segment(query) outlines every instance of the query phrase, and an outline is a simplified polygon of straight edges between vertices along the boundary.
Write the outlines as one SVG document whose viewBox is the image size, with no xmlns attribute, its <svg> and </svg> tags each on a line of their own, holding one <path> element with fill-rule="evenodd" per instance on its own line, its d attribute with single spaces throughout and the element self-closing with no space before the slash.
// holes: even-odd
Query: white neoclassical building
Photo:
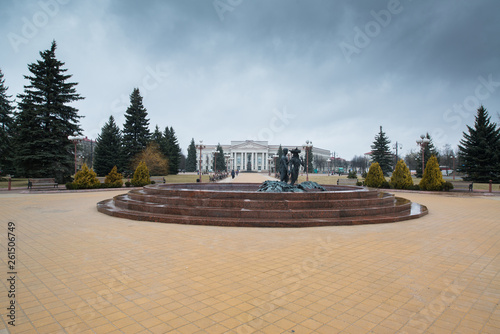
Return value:
<svg viewBox="0 0 500 334">
<path fill-rule="evenodd" d="M 221 145 L 228 165 L 228 170 L 252 171 L 256 172 L 263 171 L 274 171 L 275 158 L 277 158 L 277 153 L 280 145 L 273 145 L 269 145 L 267 141 L 260 141 L 247 140 L 243 141 L 233 141 L 228 145 Z M 201 161 L 202 171 L 211 171 L 213 167 L 213 163 L 215 156 L 214 152 L 216 149 L 217 145 L 203 145 L 205 146 L 201 151 Z M 315 156 L 323 156 L 326 160 L 330 159 L 331 154 L 329 150 L 319 148 L 312 146 L 312 154 Z M 284 148 L 293 149 L 297 147 L 301 150 L 300 156 L 305 157 L 305 151 L 302 145 L 281 145 Z M 198 148 L 197 155 L 198 166 L 200 159 L 200 151 Z"/>
</svg>

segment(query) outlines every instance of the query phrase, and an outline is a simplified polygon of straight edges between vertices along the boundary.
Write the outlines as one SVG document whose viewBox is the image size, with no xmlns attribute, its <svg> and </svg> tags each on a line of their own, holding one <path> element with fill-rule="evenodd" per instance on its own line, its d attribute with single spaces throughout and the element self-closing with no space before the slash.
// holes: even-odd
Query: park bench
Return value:
<svg viewBox="0 0 500 334">
<path fill-rule="evenodd" d="M 339 178 L 337 181 L 337 185 L 345 185 L 356 186 L 358 181 L 358 179 L 349 179 Z"/>
<path fill-rule="evenodd" d="M 54 178 L 29 178 L 28 181 L 28 189 L 36 188 L 51 187 L 55 188 L 58 187 L 58 183 L 56 183 Z"/>
<path fill-rule="evenodd" d="M 452 181 L 454 191 L 455 190 L 470 191 L 472 192 L 473 190 L 473 182 L 456 181 Z"/>
</svg>

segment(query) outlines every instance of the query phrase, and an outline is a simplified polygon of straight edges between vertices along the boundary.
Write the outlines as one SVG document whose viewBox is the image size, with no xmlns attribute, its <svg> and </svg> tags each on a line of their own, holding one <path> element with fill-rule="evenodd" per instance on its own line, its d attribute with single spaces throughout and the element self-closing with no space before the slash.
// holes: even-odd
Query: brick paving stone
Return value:
<svg viewBox="0 0 500 334">
<path fill-rule="evenodd" d="M 44 194 L 0 193 L 0 262 L 2 266 L 1 287 L 6 291 L 7 254 L 6 245 L 7 221 L 16 223 L 17 291 L 16 328 L 8 326 L 5 315 L 0 322 L 0 334 L 5 327 L 12 333 L 50 332 L 141 333 L 252 333 L 256 332 L 335 333 L 439 333 L 443 332 L 470 333 L 500 333 L 500 196 L 456 196 L 402 192 L 397 195 L 427 206 L 430 214 L 419 219 L 389 224 L 285 229 L 246 228 L 163 224 L 114 218 L 97 212 L 95 203 L 126 191 L 118 191 Z M 268 177 L 257 173 L 241 173 L 233 182 L 263 182 Z M 0 293 L 0 308 L 8 305 L 7 293 Z"/>
</svg>

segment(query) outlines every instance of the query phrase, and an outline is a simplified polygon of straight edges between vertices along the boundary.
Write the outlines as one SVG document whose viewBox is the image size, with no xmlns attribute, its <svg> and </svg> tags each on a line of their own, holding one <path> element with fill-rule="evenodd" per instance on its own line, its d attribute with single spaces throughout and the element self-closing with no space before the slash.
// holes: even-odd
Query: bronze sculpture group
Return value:
<svg viewBox="0 0 500 334">
<path fill-rule="evenodd" d="M 300 166 L 305 166 L 304 160 L 299 156 L 300 150 L 296 148 L 290 151 L 293 154 L 289 161 L 287 155 L 288 153 L 288 149 L 284 147 L 283 151 L 283 155 L 280 159 L 280 181 L 283 182 L 288 183 L 289 177 L 290 175 L 290 184 L 293 186 L 297 180 L 299 175 Z"/>
</svg>

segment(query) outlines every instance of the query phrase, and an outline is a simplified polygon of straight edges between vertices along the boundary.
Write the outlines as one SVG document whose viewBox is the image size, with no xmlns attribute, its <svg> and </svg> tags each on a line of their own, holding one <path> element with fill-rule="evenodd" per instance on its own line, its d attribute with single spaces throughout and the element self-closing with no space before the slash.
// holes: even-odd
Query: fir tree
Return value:
<svg viewBox="0 0 500 334">
<path fill-rule="evenodd" d="M 219 172 L 224 171 L 226 170 L 226 166 L 225 161 L 224 152 L 219 142 L 216 148 L 217 153 L 216 156 L 216 157 L 214 160 L 214 165 L 213 167 L 215 172 Z M 216 160 L 216 164 L 215 162 Z"/>
<path fill-rule="evenodd" d="M 145 149 L 150 141 L 149 122 L 147 111 L 143 104 L 143 99 L 138 88 L 135 88 L 130 96 L 130 105 L 126 111 L 125 117 L 126 119 L 122 133 L 123 137 L 123 150 L 126 161 L 127 168 L 130 168 L 133 160 L 139 153 Z"/>
<path fill-rule="evenodd" d="M 170 128 L 166 127 L 163 135 L 165 146 L 165 150 L 164 154 L 165 154 L 169 161 L 169 174 L 178 174 L 178 169 L 179 169 L 181 150 L 174 130 L 171 126 Z"/>
<path fill-rule="evenodd" d="M 187 151 L 188 153 L 186 163 L 186 171 L 189 172 L 195 172 L 197 167 L 196 151 L 196 147 L 195 142 L 193 137 Z"/>
<path fill-rule="evenodd" d="M 429 133 L 425 133 L 427 134 L 423 137 L 428 139 L 429 141 L 424 147 L 424 169 L 431 156 L 433 156 L 434 155 L 437 159 L 439 164 L 439 154 L 437 150 L 434 145 L 433 141 Z M 421 178 L 422 176 L 422 157 L 421 148 L 416 156 L 416 177 Z"/>
<path fill-rule="evenodd" d="M 467 175 L 464 179 L 476 182 L 489 182 L 490 179 L 497 183 L 500 179 L 500 129 L 496 123 L 490 121 L 490 117 L 486 109 L 481 105 L 478 109 L 475 119 L 474 128 L 467 126 L 468 133 L 463 132 L 463 139 L 461 139 L 459 147 L 459 154 L 463 165 L 458 168 Z"/>
<path fill-rule="evenodd" d="M 380 132 L 375 136 L 375 140 L 371 146 L 372 150 L 372 162 L 378 162 L 382 171 L 385 176 L 392 171 L 392 156 L 389 145 L 390 141 L 383 130 L 381 125 L 380 127 Z"/>
<path fill-rule="evenodd" d="M 151 136 L 151 141 L 153 141 L 157 143 L 160 147 L 160 150 L 164 144 L 164 138 L 162 133 L 160 130 L 158 125 L 156 125 L 155 129 L 152 135 Z M 166 152 L 161 152 L 164 154 L 166 154 Z"/>
<path fill-rule="evenodd" d="M 94 165 L 95 171 L 99 176 L 103 176 L 109 173 L 115 165 L 120 171 L 124 166 L 124 161 L 122 151 L 121 141 L 122 141 L 120 129 L 115 122 L 113 116 L 110 116 L 109 120 L 103 127 L 96 141 L 96 145 L 94 153 Z"/>
<path fill-rule="evenodd" d="M 278 157 L 276 159 L 276 164 L 275 169 L 276 167 L 275 173 L 277 173 L 280 169 L 281 161 L 281 157 L 283 154 L 283 150 L 281 145 L 280 143 L 277 153 Z"/>
<path fill-rule="evenodd" d="M 30 83 L 24 87 L 24 93 L 17 96 L 20 100 L 18 105 L 19 111 L 16 115 L 15 135 L 16 165 L 19 174 L 29 177 L 55 177 L 58 183 L 63 183 L 74 171 L 74 155 L 73 143 L 67 137 L 76 134 L 81 134 L 81 129 L 78 123 L 80 118 L 76 109 L 68 104 L 84 98 L 75 92 L 77 83 L 71 83 L 66 81 L 72 77 L 66 74 L 67 69 L 63 69 L 64 63 L 55 58 L 56 43 L 53 41 L 50 49 L 39 53 L 42 59 L 27 66 L 33 76 L 24 76 Z"/>
<path fill-rule="evenodd" d="M 0 173 L 13 173 L 12 166 L 12 155 L 13 151 L 11 147 L 11 138 L 13 126 L 13 118 L 12 116 L 14 108 L 10 100 L 12 96 L 7 95 L 8 88 L 5 84 L 4 75 L 0 69 Z"/>
</svg>

